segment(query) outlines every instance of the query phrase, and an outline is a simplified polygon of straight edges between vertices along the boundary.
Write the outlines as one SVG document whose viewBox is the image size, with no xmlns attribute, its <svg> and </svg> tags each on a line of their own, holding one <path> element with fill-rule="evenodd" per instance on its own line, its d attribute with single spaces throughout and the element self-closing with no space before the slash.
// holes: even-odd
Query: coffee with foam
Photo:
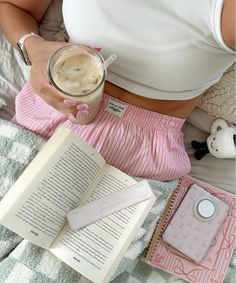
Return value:
<svg viewBox="0 0 236 283">
<path fill-rule="evenodd" d="M 100 103 L 102 99 L 106 72 L 103 67 L 104 60 L 100 54 L 94 50 L 88 47 L 82 45 L 72 44 L 73 45 L 68 45 L 56 51 L 50 59 L 48 68 L 49 72 L 49 77 L 52 84 L 59 90 L 61 95 L 66 99 L 71 99 L 77 101 L 79 105 L 80 103 L 89 105 L 88 115 L 77 114 L 76 120 L 78 124 L 88 124 L 95 118 L 99 110 Z"/>
<path fill-rule="evenodd" d="M 94 90 L 98 86 L 102 79 L 103 75 L 103 70 L 101 67 L 101 63 L 93 56 L 87 53 L 81 53 L 69 54 L 65 54 L 60 58 L 58 60 L 55 64 L 53 68 L 53 75 L 54 81 L 60 89 L 61 89 L 72 96 L 80 95 L 84 95 L 89 93 Z"/>
</svg>

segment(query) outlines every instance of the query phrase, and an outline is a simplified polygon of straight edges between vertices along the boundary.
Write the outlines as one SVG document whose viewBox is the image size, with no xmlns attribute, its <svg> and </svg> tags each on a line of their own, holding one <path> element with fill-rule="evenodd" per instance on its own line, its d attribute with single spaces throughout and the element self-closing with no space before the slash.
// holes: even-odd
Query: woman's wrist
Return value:
<svg viewBox="0 0 236 283">
<path fill-rule="evenodd" d="M 38 51 L 41 45 L 41 44 L 45 42 L 45 39 L 39 36 L 33 36 L 33 35 L 29 37 L 25 40 L 24 46 L 29 58 L 32 63 L 37 56 L 38 52 Z"/>
</svg>

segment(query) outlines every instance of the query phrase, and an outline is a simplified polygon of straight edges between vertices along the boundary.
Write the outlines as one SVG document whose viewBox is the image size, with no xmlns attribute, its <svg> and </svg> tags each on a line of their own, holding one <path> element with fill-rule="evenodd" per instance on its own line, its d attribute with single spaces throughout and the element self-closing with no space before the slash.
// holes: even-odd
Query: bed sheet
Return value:
<svg viewBox="0 0 236 283">
<path fill-rule="evenodd" d="M 8 120 L 14 115 L 15 103 L 15 97 L 26 81 L 29 77 L 29 73 L 30 69 L 23 63 L 18 52 L 13 48 L 0 31 L 0 97 L 6 100 L 7 106 L 8 107 L 4 107 L 1 111 L 0 116 Z"/>
</svg>

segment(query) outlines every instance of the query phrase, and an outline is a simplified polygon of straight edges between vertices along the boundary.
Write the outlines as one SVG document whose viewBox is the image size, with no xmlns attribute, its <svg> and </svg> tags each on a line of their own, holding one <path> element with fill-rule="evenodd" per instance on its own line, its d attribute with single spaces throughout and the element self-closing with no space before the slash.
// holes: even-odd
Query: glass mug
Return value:
<svg viewBox="0 0 236 283">
<path fill-rule="evenodd" d="M 104 84 L 107 72 L 103 64 L 104 60 L 100 53 L 89 47 L 77 44 L 69 44 L 57 50 L 50 58 L 48 64 L 48 74 L 50 83 L 59 91 L 61 96 L 66 100 L 72 100 L 81 104 L 88 104 L 88 114 L 77 112 L 76 119 L 72 121 L 82 125 L 87 124 L 94 120 L 98 113 L 103 95 Z M 68 109 L 65 104 L 65 111 L 68 111 Z"/>
</svg>

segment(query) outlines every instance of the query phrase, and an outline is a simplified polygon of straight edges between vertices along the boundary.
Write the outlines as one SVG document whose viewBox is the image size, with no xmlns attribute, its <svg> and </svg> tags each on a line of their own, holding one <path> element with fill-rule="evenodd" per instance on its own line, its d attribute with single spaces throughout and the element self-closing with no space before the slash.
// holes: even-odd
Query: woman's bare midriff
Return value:
<svg viewBox="0 0 236 283">
<path fill-rule="evenodd" d="M 111 83 L 106 81 L 104 89 L 105 93 L 120 100 L 139 107 L 164 114 L 172 116 L 181 118 L 185 118 L 189 116 L 193 109 L 198 103 L 201 97 L 201 95 L 189 100 L 160 100 L 152 99 L 135 94 L 125 90 Z"/>
</svg>

